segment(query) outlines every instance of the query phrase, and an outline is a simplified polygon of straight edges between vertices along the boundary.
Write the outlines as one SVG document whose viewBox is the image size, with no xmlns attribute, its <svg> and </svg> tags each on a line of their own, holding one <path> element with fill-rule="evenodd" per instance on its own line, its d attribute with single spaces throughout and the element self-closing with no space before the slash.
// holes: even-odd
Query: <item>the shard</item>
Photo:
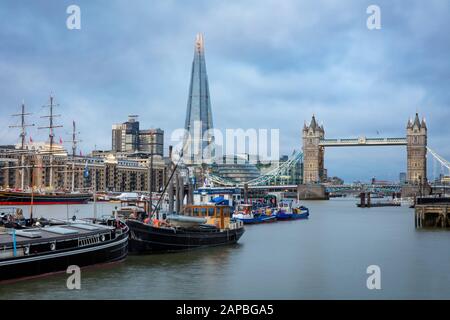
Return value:
<svg viewBox="0 0 450 320">
<path fill-rule="evenodd" d="M 210 97 L 207 73 L 206 68 L 204 48 L 204 43 L 202 34 L 197 34 L 195 44 L 194 59 L 192 65 L 189 92 L 185 125 L 185 129 L 186 135 L 184 141 L 184 160 L 186 164 L 195 164 L 210 163 L 214 155 L 214 139 L 212 131 L 213 127 Z"/>
</svg>

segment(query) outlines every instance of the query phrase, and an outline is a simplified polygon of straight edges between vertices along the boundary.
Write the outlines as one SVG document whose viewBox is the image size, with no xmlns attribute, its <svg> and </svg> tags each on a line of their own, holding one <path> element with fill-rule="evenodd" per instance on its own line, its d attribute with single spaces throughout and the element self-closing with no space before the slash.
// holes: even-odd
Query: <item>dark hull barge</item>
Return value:
<svg viewBox="0 0 450 320">
<path fill-rule="evenodd" d="M 230 207 L 219 205 L 190 205 L 185 207 L 182 215 L 170 215 L 163 221 L 146 219 L 143 221 L 139 219 L 127 219 L 126 222 L 130 230 L 129 249 L 130 253 L 147 253 L 172 252 L 197 249 L 201 248 L 233 244 L 238 242 L 245 230 L 242 222 L 231 218 Z"/>
<path fill-rule="evenodd" d="M 135 220 L 127 220 L 127 224 L 130 228 L 130 232 L 129 249 L 130 253 L 147 253 L 170 252 L 198 249 L 197 248 L 218 246 L 232 244 L 236 243 L 244 233 L 244 227 L 228 230 L 221 230 L 215 227 L 201 226 L 194 228 L 157 227 Z"/>
<path fill-rule="evenodd" d="M 32 277 L 57 272 L 66 271 L 69 266 L 74 265 L 81 267 L 123 260 L 128 254 L 128 228 L 125 223 L 111 219 L 104 223 L 88 223 L 79 221 L 41 228 L 36 227 L 18 230 L 8 229 L 0 233 L 0 282 L 9 280 Z"/>
</svg>

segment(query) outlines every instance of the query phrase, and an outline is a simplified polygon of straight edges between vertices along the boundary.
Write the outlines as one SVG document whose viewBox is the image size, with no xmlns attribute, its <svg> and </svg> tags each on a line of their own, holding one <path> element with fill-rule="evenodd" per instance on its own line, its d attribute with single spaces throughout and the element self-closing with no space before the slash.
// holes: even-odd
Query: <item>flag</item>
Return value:
<svg viewBox="0 0 450 320">
<path fill-rule="evenodd" d="M 81 155 L 79 156 L 82 156 L 82 152 L 81 149 L 79 154 Z"/>
<path fill-rule="evenodd" d="M 32 143 L 33 143 L 33 140 L 31 136 L 29 138 L 29 142 Z"/>
<path fill-rule="evenodd" d="M 88 163 L 86 160 L 84 171 L 84 177 L 87 178 L 89 177 Z"/>
<path fill-rule="evenodd" d="M 61 136 L 59 139 L 60 144 L 62 145 L 63 143 Z"/>
</svg>

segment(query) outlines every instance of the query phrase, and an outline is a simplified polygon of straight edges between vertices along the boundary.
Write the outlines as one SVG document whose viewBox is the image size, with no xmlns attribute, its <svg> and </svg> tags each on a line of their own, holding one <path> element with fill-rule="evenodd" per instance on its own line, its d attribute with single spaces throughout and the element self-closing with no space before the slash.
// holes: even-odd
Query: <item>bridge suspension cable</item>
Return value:
<svg viewBox="0 0 450 320">
<path fill-rule="evenodd" d="M 450 162 L 445 159 L 439 155 L 434 151 L 431 148 L 427 147 L 428 152 L 430 152 L 430 153 L 441 165 L 445 167 L 449 170 L 450 170 Z"/>
<path fill-rule="evenodd" d="M 246 182 L 250 186 L 258 186 L 267 184 L 270 181 L 285 174 L 289 170 L 299 163 L 299 161 L 303 161 L 303 153 L 299 151 L 294 151 L 291 157 L 280 165 L 268 172 L 256 178 Z M 208 180 L 214 183 L 224 186 L 241 186 L 245 183 L 238 183 L 211 173 L 207 175 Z"/>
</svg>

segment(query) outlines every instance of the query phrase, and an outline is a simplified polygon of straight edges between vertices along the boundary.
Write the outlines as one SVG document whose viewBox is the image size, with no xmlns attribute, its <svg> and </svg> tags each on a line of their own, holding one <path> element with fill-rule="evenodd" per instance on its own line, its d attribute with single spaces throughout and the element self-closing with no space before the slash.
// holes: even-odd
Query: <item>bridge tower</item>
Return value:
<svg viewBox="0 0 450 320">
<path fill-rule="evenodd" d="M 414 121 L 410 119 L 407 124 L 407 180 L 409 184 L 418 185 L 427 184 L 427 164 L 426 160 L 427 148 L 427 127 L 424 119 L 420 120 L 417 112 Z"/>
<path fill-rule="evenodd" d="M 304 158 L 303 181 L 304 184 L 316 184 L 321 182 L 325 179 L 324 160 L 324 147 L 320 146 L 320 140 L 323 139 L 325 134 L 323 126 L 318 125 L 316 121 L 314 114 L 309 126 L 305 124 L 303 130 L 303 154 Z"/>
</svg>

